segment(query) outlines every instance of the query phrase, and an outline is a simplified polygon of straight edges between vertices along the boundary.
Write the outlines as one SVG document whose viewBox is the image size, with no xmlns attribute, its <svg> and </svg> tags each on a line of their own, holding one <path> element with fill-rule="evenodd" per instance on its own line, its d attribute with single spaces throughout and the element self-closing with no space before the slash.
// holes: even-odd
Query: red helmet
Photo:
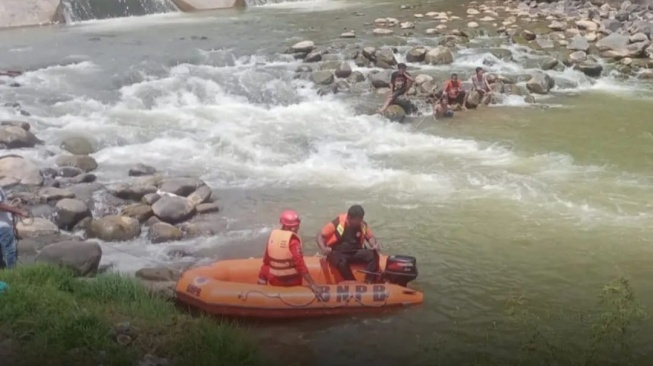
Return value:
<svg viewBox="0 0 653 366">
<path fill-rule="evenodd" d="M 281 213 L 280 218 L 280 222 L 282 226 L 289 227 L 297 227 L 299 226 L 301 221 L 296 211 L 290 210 L 286 210 Z"/>
</svg>

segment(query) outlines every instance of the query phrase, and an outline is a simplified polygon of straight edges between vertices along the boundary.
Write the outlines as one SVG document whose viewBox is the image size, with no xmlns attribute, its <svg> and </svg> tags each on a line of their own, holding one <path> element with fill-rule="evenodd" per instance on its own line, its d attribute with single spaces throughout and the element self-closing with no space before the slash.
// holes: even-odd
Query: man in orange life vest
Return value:
<svg viewBox="0 0 653 366">
<path fill-rule="evenodd" d="M 355 278 L 350 267 L 350 263 L 362 263 L 366 264 L 366 272 L 377 273 L 379 269 L 379 259 L 378 255 L 379 245 L 371 230 L 363 219 L 365 213 L 363 208 L 359 205 L 355 205 L 350 207 L 346 214 L 342 214 L 324 226 L 317 237 L 317 243 L 321 250 L 327 257 L 328 262 L 338 270 L 345 281 L 353 281 Z M 366 283 L 372 283 L 376 277 L 374 274 L 366 273 Z M 366 241 L 371 245 L 372 249 L 365 248 Z"/>
<path fill-rule="evenodd" d="M 269 284 L 275 286 L 302 286 L 302 279 L 305 279 L 312 291 L 318 294 L 319 290 L 309 272 L 305 264 L 302 249 L 302 243 L 300 238 L 297 234 L 301 222 L 298 215 L 295 211 L 287 210 L 282 213 L 280 217 L 281 229 L 277 229 L 273 230 L 269 237 L 263 262 L 259 275 L 258 284 Z"/>
</svg>

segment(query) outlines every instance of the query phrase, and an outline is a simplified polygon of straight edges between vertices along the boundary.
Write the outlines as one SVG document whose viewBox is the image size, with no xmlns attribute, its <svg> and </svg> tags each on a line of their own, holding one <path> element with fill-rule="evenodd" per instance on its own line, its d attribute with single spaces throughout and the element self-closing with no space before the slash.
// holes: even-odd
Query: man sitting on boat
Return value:
<svg viewBox="0 0 653 366">
<path fill-rule="evenodd" d="M 319 291 L 305 264 L 302 248 L 301 238 L 297 234 L 301 221 L 298 215 L 295 211 L 288 210 L 283 212 L 280 217 L 281 229 L 277 229 L 273 230 L 269 237 L 259 276 L 258 284 L 269 284 L 273 286 L 301 286 L 303 278 L 308 283 L 311 290 L 317 294 Z"/>
<path fill-rule="evenodd" d="M 365 283 L 373 283 L 379 270 L 379 260 L 378 251 L 380 247 L 371 230 L 363 219 L 365 214 L 364 210 L 359 204 L 350 207 L 346 214 L 341 214 L 323 227 L 317 238 L 318 245 L 323 254 L 327 256 L 327 261 L 338 270 L 345 281 L 356 281 L 350 267 L 351 263 L 364 263 L 366 267 Z M 372 249 L 365 248 L 365 242 L 369 243 Z"/>
</svg>

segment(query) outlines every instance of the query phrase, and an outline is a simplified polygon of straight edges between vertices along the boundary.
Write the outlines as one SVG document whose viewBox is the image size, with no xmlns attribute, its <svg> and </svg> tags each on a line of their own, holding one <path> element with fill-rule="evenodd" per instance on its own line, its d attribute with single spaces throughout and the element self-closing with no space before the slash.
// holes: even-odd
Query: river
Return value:
<svg viewBox="0 0 653 366">
<path fill-rule="evenodd" d="M 198 260 L 260 256 L 266 235 L 277 222 L 278 212 L 289 207 L 301 212 L 305 252 L 317 251 L 312 239 L 322 224 L 355 203 L 361 203 L 386 252 L 411 255 L 418 259 L 419 279 L 413 284 L 426 293 L 426 304 L 378 318 L 363 317 L 274 325 L 255 325 L 257 332 L 282 332 L 290 342 L 305 342 L 317 353 L 315 365 L 374 363 L 378 365 L 417 364 L 507 364 L 516 361 L 525 332 L 522 325 L 510 322 L 505 314 L 511 299 L 522 297 L 523 306 L 555 330 L 557 339 L 577 350 L 587 341 L 574 313 L 595 310 L 601 286 L 621 274 L 628 278 L 640 303 L 653 301 L 649 279 L 653 276 L 653 192 L 650 188 L 653 136 L 650 121 L 652 86 L 606 77 L 594 83 L 577 71 L 551 72 L 561 86 L 532 107 L 515 98 L 502 105 L 459 114 L 448 122 L 436 122 L 426 115 L 404 125 L 356 112 L 362 106 L 381 102 L 371 96 L 351 98 L 341 94 L 318 97 L 310 83 L 293 77 L 300 62 L 280 53 L 303 38 L 327 45 L 347 28 L 356 29 L 358 39 L 338 41 L 398 45 L 402 55 L 413 44 L 432 44 L 434 37 L 373 38 L 364 24 L 384 15 L 410 19 L 413 12 L 448 11 L 464 14 L 460 1 L 422 3 L 417 9 L 399 10 L 403 2 L 317 0 L 279 3 L 237 10 L 197 14 L 169 14 L 85 22 L 72 25 L 0 31 L 1 68 L 24 68 L 31 71 L 16 79 L 21 88 L 0 87 L 0 100 L 20 102 L 34 117 L 33 127 L 47 146 L 19 151 L 46 166 L 53 164 L 57 139 L 78 132 L 95 138 L 102 148 L 96 154 L 99 181 L 121 181 L 131 165 L 141 162 L 178 174 L 199 174 L 215 191 L 223 208 L 225 232 L 212 238 L 151 246 L 143 239 L 121 244 L 104 244 L 104 261 L 127 273 L 168 260 L 163 254 L 171 248 L 186 248 Z M 468 73 L 485 59 L 491 72 L 525 73 L 520 63 L 499 60 L 479 47 L 458 55 L 453 65 L 424 68 L 425 72 L 442 77 L 452 71 Z M 634 349 L 639 364 L 653 357 L 653 347 L 644 341 L 653 333 L 650 323 L 643 325 Z M 15 118 L 11 109 L 1 109 L 0 119 Z M 530 57 L 513 46 L 515 58 Z"/>
</svg>

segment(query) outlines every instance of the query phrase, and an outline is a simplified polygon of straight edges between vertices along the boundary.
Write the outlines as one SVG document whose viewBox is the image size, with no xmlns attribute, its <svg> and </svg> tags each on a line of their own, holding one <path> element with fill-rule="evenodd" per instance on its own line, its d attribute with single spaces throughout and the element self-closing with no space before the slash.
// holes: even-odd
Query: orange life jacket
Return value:
<svg viewBox="0 0 653 366">
<path fill-rule="evenodd" d="M 335 219 L 332 222 L 336 229 L 334 233 L 330 238 L 326 238 L 326 244 L 331 247 L 337 246 L 342 243 L 342 238 L 344 234 L 346 228 L 347 222 L 347 214 L 341 214 Z M 367 232 L 367 224 L 363 221 L 361 224 L 360 228 L 356 235 L 358 240 L 362 249 L 364 247 L 365 239 Z"/>
<path fill-rule="evenodd" d="M 267 251 L 270 261 L 270 266 L 269 273 L 276 277 L 285 277 L 296 276 L 299 274 L 295 267 L 292 253 L 289 246 L 292 239 L 298 239 L 301 246 L 301 240 L 295 232 L 278 229 L 274 229 L 268 238 Z"/>
</svg>

